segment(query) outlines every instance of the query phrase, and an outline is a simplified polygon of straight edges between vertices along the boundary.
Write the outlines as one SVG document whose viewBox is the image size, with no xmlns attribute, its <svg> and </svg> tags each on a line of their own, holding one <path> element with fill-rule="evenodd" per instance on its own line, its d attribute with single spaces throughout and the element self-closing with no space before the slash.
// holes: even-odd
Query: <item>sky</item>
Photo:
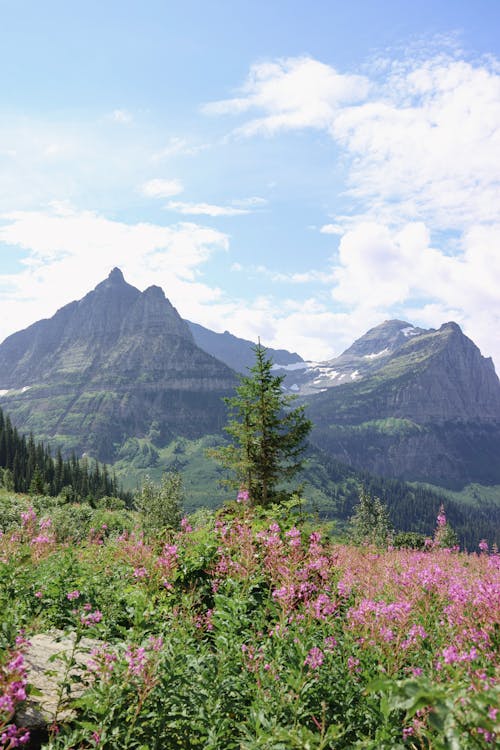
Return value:
<svg viewBox="0 0 500 750">
<path fill-rule="evenodd" d="M 0 0 L 0 340 L 87 293 L 117 265 L 136 288 L 159 285 L 183 317 L 212 329 L 295 351 L 311 361 L 335 357 L 368 329 L 392 317 L 430 329 L 454 319 L 500 370 L 500 4 L 497 0 L 310 0 L 140 0 L 88 0 L 84 3 L 50 0 Z"/>
</svg>

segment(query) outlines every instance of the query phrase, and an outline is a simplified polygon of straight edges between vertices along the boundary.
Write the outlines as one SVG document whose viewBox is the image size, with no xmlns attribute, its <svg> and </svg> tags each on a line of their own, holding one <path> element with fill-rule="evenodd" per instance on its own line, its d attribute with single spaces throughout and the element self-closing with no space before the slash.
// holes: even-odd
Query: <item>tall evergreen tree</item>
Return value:
<svg viewBox="0 0 500 750">
<path fill-rule="evenodd" d="M 254 348 L 255 362 L 248 376 L 240 376 L 240 384 L 236 389 L 236 395 L 225 400 L 229 408 L 229 421 L 224 429 L 232 438 L 232 444 L 210 451 L 210 455 L 222 464 L 233 476 L 227 481 L 230 486 L 247 490 L 251 504 L 266 506 L 281 499 L 286 493 L 278 491 L 278 485 L 294 477 L 303 466 L 302 454 L 305 448 L 305 440 L 313 424 L 305 417 L 304 406 L 289 408 L 296 396 L 285 394 L 282 389 L 283 376 L 277 376 L 272 373 L 273 362 L 266 354 L 266 350 L 260 343 Z"/>
</svg>

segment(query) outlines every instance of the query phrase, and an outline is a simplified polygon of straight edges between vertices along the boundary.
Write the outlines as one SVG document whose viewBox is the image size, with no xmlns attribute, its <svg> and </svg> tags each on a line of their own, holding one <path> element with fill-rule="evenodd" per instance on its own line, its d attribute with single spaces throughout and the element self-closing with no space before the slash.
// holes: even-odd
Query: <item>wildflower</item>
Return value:
<svg viewBox="0 0 500 750">
<path fill-rule="evenodd" d="M 71 601 L 74 600 L 78 599 L 80 597 L 80 593 L 77 589 L 66 594 L 67 599 Z"/>
<path fill-rule="evenodd" d="M 26 528 L 30 523 L 35 522 L 37 517 L 34 510 L 31 506 L 26 512 L 21 512 L 21 524 L 23 528 Z"/>
<path fill-rule="evenodd" d="M 337 641 L 333 636 L 329 636 L 324 639 L 324 643 L 325 649 L 332 652 L 337 645 Z"/>
<path fill-rule="evenodd" d="M 442 653 L 444 660 L 445 664 L 451 664 L 459 660 L 459 655 L 456 647 L 453 645 L 443 649 Z"/>
<path fill-rule="evenodd" d="M 89 612 L 80 616 L 80 621 L 82 625 L 86 626 L 90 626 L 90 625 L 99 623 L 102 619 L 103 615 L 98 609 L 93 612 Z"/>
<path fill-rule="evenodd" d="M 482 539 L 479 543 L 478 547 L 482 553 L 487 553 L 489 548 L 488 547 L 488 543 L 486 539 Z"/>
<path fill-rule="evenodd" d="M 311 667 L 309 668 L 313 670 L 319 668 L 323 663 L 324 659 L 324 655 L 322 651 L 317 647 L 313 647 L 309 652 L 306 657 L 304 663 L 305 665 Z"/>
<path fill-rule="evenodd" d="M 193 531 L 193 529 L 189 522 L 187 517 L 185 517 L 181 519 L 181 530 L 185 533 L 189 533 Z"/>
<path fill-rule="evenodd" d="M 246 489 L 242 488 L 238 493 L 237 498 L 237 502 L 240 503 L 244 503 L 248 502 L 249 498 L 249 491 Z"/>
<path fill-rule="evenodd" d="M 359 672 L 360 670 L 360 660 L 354 657 L 349 656 L 348 659 L 348 668 L 350 672 Z"/>
</svg>

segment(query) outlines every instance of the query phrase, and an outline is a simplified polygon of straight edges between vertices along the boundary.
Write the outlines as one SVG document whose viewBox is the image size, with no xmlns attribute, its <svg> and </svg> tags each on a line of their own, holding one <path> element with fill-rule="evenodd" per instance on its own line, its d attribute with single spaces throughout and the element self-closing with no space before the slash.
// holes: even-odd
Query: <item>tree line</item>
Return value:
<svg viewBox="0 0 500 750">
<path fill-rule="evenodd" d="M 110 473 L 108 467 L 94 460 L 90 461 L 86 458 L 79 460 L 74 453 L 69 459 L 63 459 L 60 448 L 53 457 L 51 449 L 42 442 L 35 442 L 32 433 L 28 437 L 19 434 L 17 428 L 13 426 L 9 417 L 0 408 L 0 485 L 14 492 L 56 496 L 61 494 L 66 496 L 69 501 L 78 501 L 90 498 L 96 500 L 106 496 L 124 497 L 114 473 Z"/>
</svg>

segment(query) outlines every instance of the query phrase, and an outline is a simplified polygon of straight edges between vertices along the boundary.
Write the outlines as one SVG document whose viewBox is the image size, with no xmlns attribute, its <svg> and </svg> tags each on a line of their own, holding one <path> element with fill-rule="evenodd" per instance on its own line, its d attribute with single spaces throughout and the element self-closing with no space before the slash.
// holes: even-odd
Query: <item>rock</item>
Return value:
<svg viewBox="0 0 500 750">
<path fill-rule="evenodd" d="M 39 691 L 40 695 L 30 696 L 23 706 L 16 712 L 16 725 L 28 728 L 33 735 L 43 734 L 53 722 L 67 722 L 74 714 L 69 705 L 70 701 L 81 695 L 86 686 L 83 682 L 71 681 L 74 677 L 82 674 L 90 656 L 90 650 L 103 643 L 99 641 L 83 637 L 79 642 L 73 657 L 76 663 L 69 671 L 67 660 L 70 659 L 75 645 L 75 634 L 66 635 L 57 631 L 47 634 L 39 634 L 30 638 L 31 645 L 25 657 L 25 662 L 28 668 L 28 683 Z"/>
</svg>

